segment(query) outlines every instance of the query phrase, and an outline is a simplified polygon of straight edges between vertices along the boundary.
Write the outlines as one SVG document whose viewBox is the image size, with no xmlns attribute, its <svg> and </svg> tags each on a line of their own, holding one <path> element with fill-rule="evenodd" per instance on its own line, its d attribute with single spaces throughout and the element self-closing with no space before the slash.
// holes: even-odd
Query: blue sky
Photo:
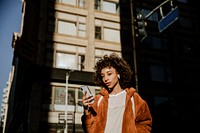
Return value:
<svg viewBox="0 0 200 133">
<path fill-rule="evenodd" d="M 11 71 L 12 66 L 13 50 L 11 44 L 12 46 L 12 36 L 14 32 L 20 32 L 21 22 L 22 11 L 21 13 L 22 5 L 22 1 L 20 0 L 0 0 L 0 101 L 1 99 L 0 104 L 1 106 L 3 88 L 7 87 L 6 86 L 6 82 L 8 81 L 10 71 Z"/>
</svg>

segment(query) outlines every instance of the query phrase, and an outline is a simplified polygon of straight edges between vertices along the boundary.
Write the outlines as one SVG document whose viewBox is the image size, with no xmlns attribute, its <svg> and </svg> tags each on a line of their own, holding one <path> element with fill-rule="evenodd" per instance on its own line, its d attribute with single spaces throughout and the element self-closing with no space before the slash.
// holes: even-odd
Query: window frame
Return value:
<svg viewBox="0 0 200 133">
<path fill-rule="evenodd" d="M 120 13 L 120 9 L 119 2 L 112 1 L 106 0 L 95 0 L 94 5 L 94 9 L 100 11 L 104 12 L 105 13 L 119 14 Z M 106 3 L 114 4 L 115 6 L 115 10 L 111 11 L 107 11 L 105 7 L 106 5 Z M 109 9 L 111 9 L 110 7 Z"/>
<path fill-rule="evenodd" d="M 78 20 L 79 16 L 75 16 L 78 17 L 77 20 L 77 21 L 66 20 L 60 19 L 57 20 L 57 24 L 56 27 L 57 25 L 56 31 L 59 35 L 60 34 L 72 36 L 81 37 L 85 38 L 87 35 L 87 27 L 86 23 L 79 21 Z M 62 24 L 64 25 L 63 26 L 67 25 L 71 24 L 72 26 L 74 23 L 74 31 L 72 32 L 71 30 L 66 30 L 66 29 L 64 30 L 65 27 L 58 28 L 61 26 L 62 26 L 61 24 Z M 68 28 L 71 26 L 66 26 Z M 60 29 L 61 31 L 58 30 Z M 73 32 L 74 34 L 72 34 Z"/>
</svg>

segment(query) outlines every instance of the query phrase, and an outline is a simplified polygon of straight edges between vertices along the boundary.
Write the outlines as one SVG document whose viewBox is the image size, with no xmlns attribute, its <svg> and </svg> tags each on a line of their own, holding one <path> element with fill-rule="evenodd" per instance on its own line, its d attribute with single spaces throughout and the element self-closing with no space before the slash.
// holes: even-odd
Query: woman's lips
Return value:
<svg viewBox="0 0 200 133">
<path fill-rule="evenodd" d="M 106 84 L 106 86 L 110 86 L 111 83 L 109 82 L 104 84 Z"/>
</svg>

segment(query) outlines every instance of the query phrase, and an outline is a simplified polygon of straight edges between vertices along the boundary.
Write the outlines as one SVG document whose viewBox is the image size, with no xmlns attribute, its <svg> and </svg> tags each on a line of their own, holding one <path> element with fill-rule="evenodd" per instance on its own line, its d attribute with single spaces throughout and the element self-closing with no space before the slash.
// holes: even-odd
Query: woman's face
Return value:
<svg viewBox="0 0 200 133">
<path fill-rule="evenodd" d="M 101 71 L 101 73 L 102 79 L 105 85 L 110 89 L 112 88 L 112 89 L 119 83 L 116 69 L 112 67 L 105 67 L 107 68 L 103 68 Z"/>
</svg>

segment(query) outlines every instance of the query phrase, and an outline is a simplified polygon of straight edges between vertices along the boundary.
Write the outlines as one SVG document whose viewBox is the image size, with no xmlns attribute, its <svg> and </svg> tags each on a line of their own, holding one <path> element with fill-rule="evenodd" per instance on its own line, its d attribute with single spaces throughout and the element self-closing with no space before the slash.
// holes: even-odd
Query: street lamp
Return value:
<svg viewBox="0 0 200 133">
<path fill-rule="evenodd" d="M 65 128 L 64 133 L 67 133 L 68 131 L 67 119 L 68 105 L 68 83 L 69 77 L 71 72 L 73 72 L 73 70 L 69 70 L 68 72 L 67 70 L 66 77 L 66 83 L 65 96 L 65 107 L 66 105 L 65 114 Z"/>
</svg>

